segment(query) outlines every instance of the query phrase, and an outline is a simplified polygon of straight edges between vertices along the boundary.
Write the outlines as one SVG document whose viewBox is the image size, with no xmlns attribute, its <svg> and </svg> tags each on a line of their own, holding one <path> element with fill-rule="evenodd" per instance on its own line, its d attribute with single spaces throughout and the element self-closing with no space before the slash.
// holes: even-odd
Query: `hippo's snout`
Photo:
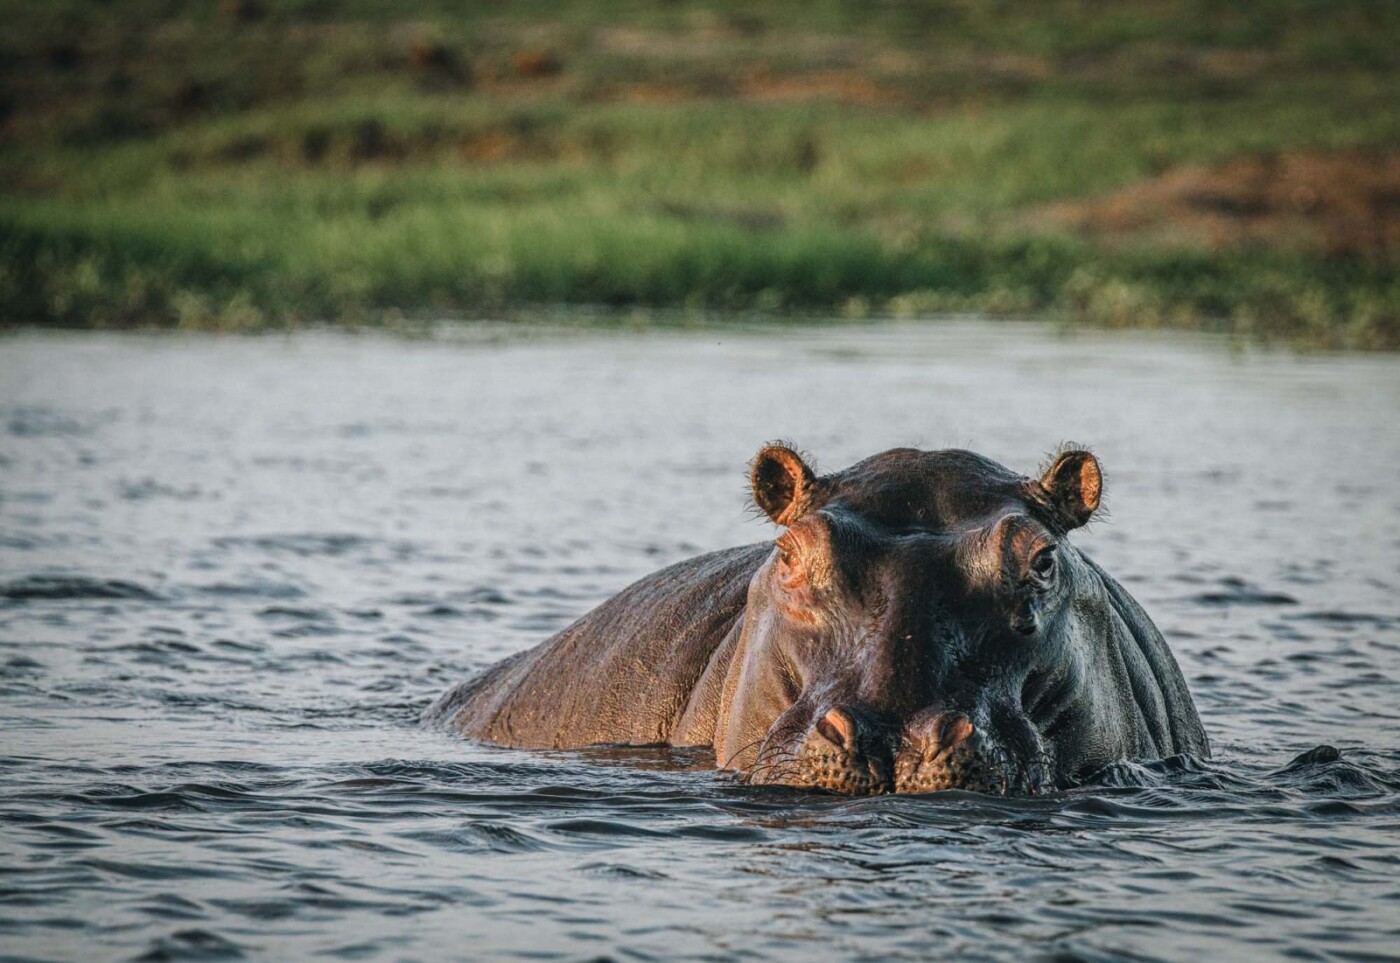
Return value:
<svg viewBox="0 0 1400 963">
<path fill-rule="evenodd" d="M 788 743 L 776 739 L 760 753 L 756 763 L 745 775 L 752 784 L 779 784 L 802 788 L 816 788 L 848 795 L 931 792 L 950 788 L 998 794 L 1007 792 L 1024 781 L 1014 777 L 1000 746 L 961 712 L 922 711 L 901 726 L 877 720 L 851 707 L 837 706 L 817 714 L 813 722 Z"/>
<path fill-rule="evenodd" d="M 987 792 L 1005 792 L 1006 780 L 997 763 L 1000 754 L 994 751 L 990 740 L 962 713 L 942 713 L 926 711 L 915 716 L 905 727 L 895 763 L 896 792 L 928 792 L 956 788 Z"/>
<path fill-rule="evenodd" d="M 806 788 L 819 788 L 848 795 L 869 795 L 894 791 L 893 769 L 895 729 L 871 720 L 852 708 L 836 706 L 815 714 L 814 720 L 791 741 L 773 740 L 759 754 L 757 762 L 746 774 L 747 781 L 756 784 L 778 784 Z"/>
</svg>

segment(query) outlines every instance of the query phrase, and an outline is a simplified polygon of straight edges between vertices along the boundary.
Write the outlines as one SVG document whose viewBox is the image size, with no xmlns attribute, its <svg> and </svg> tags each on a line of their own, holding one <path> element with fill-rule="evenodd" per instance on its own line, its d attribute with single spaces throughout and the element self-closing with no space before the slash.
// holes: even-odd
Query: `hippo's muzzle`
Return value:
<svg viewBox="0 0 1400 963">
<path fill-rule="evenodd" d="M 1015 761 L 1002 744 L 960 712 L 923 710 L 899 726 L 846 707 L 835 707 L 819 715 L 806 730 L 785 738 L 782 733 L 770 734 L 752 766 L 739 774 L 748 783 L 820 789 L 847 795 L 932 792 L 948 789 L 960 789 L 991 794 L 1034 793 L 1045 786 L 1049 777 L 1043 760 Z"/>
</svg>

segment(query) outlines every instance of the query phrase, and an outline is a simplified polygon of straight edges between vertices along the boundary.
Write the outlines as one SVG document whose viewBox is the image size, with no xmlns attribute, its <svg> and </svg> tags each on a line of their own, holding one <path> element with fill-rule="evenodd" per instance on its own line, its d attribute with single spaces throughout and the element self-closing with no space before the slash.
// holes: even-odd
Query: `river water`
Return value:
<svg viewBox="0 0 1400 963">
<path fill-rule="evenodd" d="M 1062 334 L 1032 325 L 967 323 L 624 333 L 453 329 L 419 340 L 323 333 L 259 338 L 13 335 L 0 340 L 0 959 L 527 959 L 1396 958 L 1400 935 L 1400 359 L 1243 351 L 1206 339 Z M 858 799 L 740 786 L 715 775 L 703 753 L 613 750 L 547 754 L 485 748 L 416 727 L 417 714 L 452 681 L 549 635 L 638 576 L 696 553 L 771 538 L 772 528 L 745 509 L 744 464 L 765 440 L 791 438 L 830 470 L 889 446 L 970 447 L 1028 473 L 1061 441 L 1090 444 L 1104 463 L 1109 517 L 1075 536 L 1152 614 L 1177 653 L 1213 742 L 1214 759 L 1116 766 L 1079 790 L 1019 801 L 962 793 Z"/>
</svg>

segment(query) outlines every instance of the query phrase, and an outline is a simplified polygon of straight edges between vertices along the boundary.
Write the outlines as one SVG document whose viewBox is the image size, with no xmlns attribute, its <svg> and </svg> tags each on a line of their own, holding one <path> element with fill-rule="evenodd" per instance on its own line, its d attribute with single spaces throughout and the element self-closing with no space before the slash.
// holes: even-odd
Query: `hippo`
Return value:
<svg viewBox="0 0 1400 963">
<path fill-rule="evenodd" d="M 513 655 L 448 691 L 424 715 L 425 722 L 486 743 L 522 748 L 572 749 L 599 744 L 712 747 L 717 766 L 754 785 L 775 784 L 854 795 L 960 789 L 997 794 L 1027 794 L 1071 787 L 1109 763 L 1182 754 L 1209 756 L 1208 741 L 1181 671 L 1158 629 L 1127 591 L 1068 539 L 1099 512 L 1104 476 L 1096 456 L 1078 448 L 1062 449 L 1038 478 L 1023 476 L 971 450 L 893 449 L 820 477 L 790 444 L 770 444 L 759 451 L 749 467 L 753 502 L 780 530 L 775 540 L 706 554 L 664 569 L 638 581 L 535 648 Z"/>
</svg>

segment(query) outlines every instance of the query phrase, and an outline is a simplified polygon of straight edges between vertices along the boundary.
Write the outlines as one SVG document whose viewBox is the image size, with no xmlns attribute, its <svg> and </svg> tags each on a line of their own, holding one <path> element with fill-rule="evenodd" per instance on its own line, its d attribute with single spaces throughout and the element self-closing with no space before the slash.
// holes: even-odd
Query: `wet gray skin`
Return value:
<svg viewBox="0 0 1400 963">
<path fill-rule="evenodd" d="M 1064 786 L 1112 761 L 1209 753 L 1208 742 L 1178 666 L 1156 627 L 1128 593 L 1067 539 L 1097 511 L 1103 486 L 1100 465 L 1088 451 L 1066 451 L 1037 479 L 1021 476 L 971 451 L 893 449 L 821 478 L 790 448 L 775 444 L 760 451 L 750 468 L 754 502 L 782 531 L 774 542 L 713 553 L 669 567 L 637 582 L 540 646 L 504 660 L 443 695 L 424 718 L 485 742 L 525 748 L 574 748 L 597 743 L 713 746 L 718 764 L 757 784 L 782 784 L 856 794 L 966 789 L 997 793 L 1033 792 Z"/>
</svg>

